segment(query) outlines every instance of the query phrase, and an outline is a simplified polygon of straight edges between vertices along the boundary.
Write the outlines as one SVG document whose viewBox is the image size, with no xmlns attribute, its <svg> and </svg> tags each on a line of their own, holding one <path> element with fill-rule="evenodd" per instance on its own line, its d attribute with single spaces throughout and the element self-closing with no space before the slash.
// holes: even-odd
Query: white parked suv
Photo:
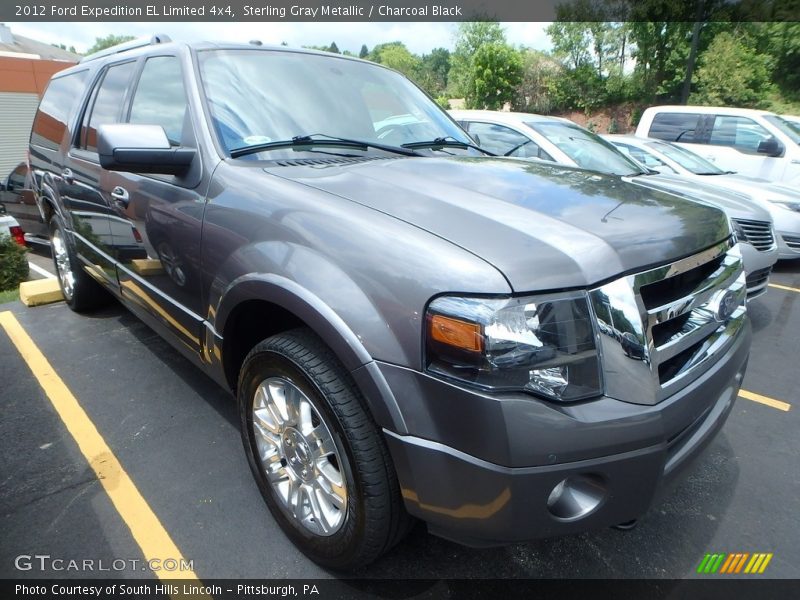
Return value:
<svg viewBox="0 0 800 600">
<path fill-rule="evenodd" d="M 672 143 L 654 139 L 620 135 L 608 135 L 603 137 L 636 160 L 651 169 L 667 174 L 675 174 L 689 180 L 721 187 L 732 191 L 746 194 L 752 198 L 759 200 L 772 216 L 778 247 L 778 259 L 800 259 L 800 192 L 784 185 L 725 171 L 691 151 Z"/>
<path fill-rule="evenodd" d="M 679 106 L 655 106 L 645 110 L 636 130 L 636 136 L 654 138 L 679 144 L 711 161 L 724 170 L 792 185 L 800 185 L 800 126 L 774 113 L 759 110 L 723 107 Z"/>
</svg>

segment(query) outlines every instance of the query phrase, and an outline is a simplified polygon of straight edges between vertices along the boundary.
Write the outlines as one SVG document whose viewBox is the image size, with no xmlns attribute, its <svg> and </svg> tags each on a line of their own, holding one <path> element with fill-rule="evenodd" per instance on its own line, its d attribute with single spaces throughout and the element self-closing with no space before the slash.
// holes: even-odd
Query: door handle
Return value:
<svg viewBox="0 0 800 600">
<path fill-rule="evenodd" d="M 71 169 L 67 168 L 64 168 L 61 173 L 61 177 L 69 184 L 72 184 L 74 180 L 74 175 Z"/>
<path fill-rule="evenodd" d="M 128 191 L 120 186 L 116 186 L 111 192 L 111 196 L 114 200 L 117 203 L 123 208 L 127 208 L 130 202 L 129 195 Z"/>
</svg>

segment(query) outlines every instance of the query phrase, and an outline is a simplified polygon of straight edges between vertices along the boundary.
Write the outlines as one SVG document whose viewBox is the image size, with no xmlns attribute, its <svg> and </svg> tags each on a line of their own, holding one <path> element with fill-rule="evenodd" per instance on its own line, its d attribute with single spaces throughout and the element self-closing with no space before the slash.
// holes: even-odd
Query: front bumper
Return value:
<svg viewBox="0 0 800 600">
<path fill-rule="evenodd" d="M 792 233 L 776 231 L 776 235 L 778 244 L 778 260 L 795 259 L 800 259 L 800 232 L 794 232 Z"/>
<path fill-rule="evenodd" d="M 767 251 L 759 251 L 755 247 L 748 243 L 739 243 L 739 248 L 742 256 L 742 260 L 746 275 L 747 297 L 748 301 L 753 299 L 761 295 L 766 292 L 770 273 L 773 266 L 779 257 L 777 246 L 773 245 L 772 249 Z"/>
<path fill-rule="evenodd" d="M 454 386 L 414 371 L 382 363 L 378 364 L 396 398 L 400 398 L 409 435 L 401 435 L 385 430 L 388 446 L 394 460 L 407 510 L 428 523 L 430 532 L 472 546 L 496 545 L 605 527 L 638 518 L 646 512 L 661 484 L 695 456 L 718 432 L 731 410 L 745 371 L 751 336 L 749 325 L 744 327 L 721 359 L 701 377 L 673 396 L 653 406 L 629 404 L 607 397 L 575 405 L 556 405 L 530 397 L 492 397 Z M 569 477 L 593 481 L 602 498 L 596 507 L 580 518 L 556 517 L 548 507 L 548 498 L 559 483 Z"/>
</svg>

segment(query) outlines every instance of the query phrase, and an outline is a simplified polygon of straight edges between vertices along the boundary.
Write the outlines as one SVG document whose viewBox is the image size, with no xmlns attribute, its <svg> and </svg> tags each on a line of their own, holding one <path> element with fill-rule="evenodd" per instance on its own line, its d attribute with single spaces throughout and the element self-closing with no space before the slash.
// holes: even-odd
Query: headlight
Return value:
<svg viewBox="0 0 800 600">
<path fill-rule="evenodd" d="M 426 318 L 426 366 L 430 372 L 494 391 L 527 391 L 553 400 L 574 401 L 602 394 L 600 361 L 595 339 L 595 330 L 587 296 L 583 291 L 564 294 L 517 298 L 476 298 L 445 296 L 435 299 L 429 306 Z"/>
</svg>

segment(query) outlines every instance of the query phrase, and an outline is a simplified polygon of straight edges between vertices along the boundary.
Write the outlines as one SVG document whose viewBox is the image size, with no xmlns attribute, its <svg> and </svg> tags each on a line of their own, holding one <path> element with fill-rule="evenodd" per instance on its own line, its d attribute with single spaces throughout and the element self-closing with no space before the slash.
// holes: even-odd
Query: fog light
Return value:
<svg viewBox="0 0 800 600">
<path fill-rule="evenodd" d="M 585 474 L 566 478 L 557 484 L 550 493 L 547 503 L 548 510 L 556 518 L 563 521 L 573 521 L 587 516 L 600 506 L 606 495 L 607 489 L 603 478 L 594 474 Z"/>
</svg>

